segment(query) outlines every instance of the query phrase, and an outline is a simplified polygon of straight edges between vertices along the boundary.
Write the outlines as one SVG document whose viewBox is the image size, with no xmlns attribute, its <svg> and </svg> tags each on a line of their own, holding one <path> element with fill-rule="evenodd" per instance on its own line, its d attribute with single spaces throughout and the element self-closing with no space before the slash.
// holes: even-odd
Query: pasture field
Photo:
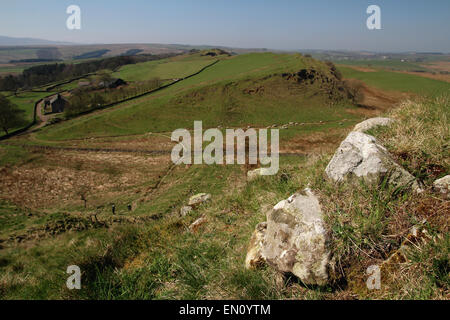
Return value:
<svg viewBox="0 0 450 320">
<path fill-rule="evenodd" d="M 379 68 L 402 71 L 425 71 L 429 70 L 420 63 L 412 62 L 397 60 L 349 60 L 345 61 L 339 61 L 338 63 L 341 65 L 357 66 L 361 67 L 374 68 Z"/>
<path fill-rule="evenodd" d="M 132 65 L 128 65 L 121 67 L 119 71 L 113 73 L 113 77 L 121 78 L 127 81 L 143 81 L 155 78 L 159 78 L 163 80 L 179 79 L 195 73 L 216 60 L 211 58 L 195 56 L 193 57 L 189 57 L 182 59 L 172 58 L 141 63 Z"/>
<path fill-rule="evenodd" d="M 12 65 L 9 64 L 5 65 L 0 65 L 0 76 L 3 76 L 11 74 L 14 75 L 21 74 L 26 67 L 22 66 Z"/>
<path fill-rule="evenodd" d="M 368 72 L 355 70 L 349 67 L 339 66 L 344 78 L 358 79 L 364 82 L 368 85 L 387 91 L 394 91 L 407 92 L 422 95 L 436 96 L 450 91 L 450 83 L 443 81 L 427 78 L 417 75 L 407 74 L 383 70 L 369 71 Z"/>
<path fill-rule="evenodd" d="M 12 94 L 8 98 L 11 102 L 15 104 L 21 109 L 25 111 L 25 117 L 28 124 L 27 125 L 33 122 L 34 112 L 34 108 L 35 104 L 38 100 L 43 98 L 52 94 L 51 92 L 34 92 L 28 91 L 26 92 L 20 92 L 16 96 Z M 8 131 L 12 132 L 20 128 L 14 128 Z M 6 133 L 0 131 L 0 136 L 2 136 Z"/>
<path fill-rule="evenodd" d="M 250 54 L 222 59 L 201 73 L 154 94 L 124 103 L 106 112 L 100 112 L 49 128 L 44 129 L 38 136 L 40 140 L 59 140 L 144 133 L 149 132 L 168 132 L 180 127 L 192 128 L 194 120 L 202 119 L 205 126 L 238 126 L 251 125 L 259 127 L 273 125 L 276 118 L 279 125 L 291 122 L 304 122 L 335 121 L 347 117 L 355 117 L 345 111 L 354 107 L 349 103 L 341 102 L 331 108 L 331 103 L 318 86 L 307 94 L 301 89 L 290 88 L 280 74 L 284 72 L 296 72 L 308 65 L 312 68 L 326 73 L 326 66 L 298 55 L 280 55 L 265 53 L 263 54 Z M 244 93 L 248 90 L 265 87 L 259 94 Z M 165 77 L 173 71 L 168 67 L 168 73 L 161 73 L 161 77 Z M 282 108 L 272 107 L 279 103 L 283 97 Z M 185 63 L 191 65 L 191 61 L 186 58 Z M 326 104 L 327 108 L 320 108 Z"/>
</svg>

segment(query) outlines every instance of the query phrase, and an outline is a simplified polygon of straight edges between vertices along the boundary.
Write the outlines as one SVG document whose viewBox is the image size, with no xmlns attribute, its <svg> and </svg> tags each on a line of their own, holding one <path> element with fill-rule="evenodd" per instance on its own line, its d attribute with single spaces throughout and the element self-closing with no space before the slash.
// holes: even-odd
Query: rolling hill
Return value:
<svg viewBox="0 0 450 320">
<path fill-rule="evenodd" d="M 205 126 L 250 126 L 265 127 L 275 123 L 333 121 L 345 118 L 354 118 L 354 114 L 346 111 L 356 107 L 345 97 L 344 89 L 327 64 L 299 55 L 264 53 L 254 53 L 235 56 L 220 56 L 214 57 L 197 54 L 176 57 L 163 61 L 156 61 L 124 67 L 115 74 L 127 80 L 141 80 L 155 76 L 165 79 L 182 78 L 201 69 L 207 67 L 201 73 L 176 83 L 161 91 L 117 106 L 106 112 L 95 113 L 46 129 L 39 134 L 39 139 L 60 140 L 113 135 L 140 134 L 147 132 L 167 132 L 181 127 L 191 128 L 194 120 L 203 119 Z M 315 73 L 303 75 L 304 79 L 297 75 L 301 70 L 314 70 Z M 281 107 L 273 107 L 281 102 Z"/>
<path fill-rule="evenodd" d="M 13 137 L 0 144 L 0 296 L 9 299 L 240 299 L 443 298 L 446 275 L 433 261 L 447 261 L 448 237 L 415 252 L 415 258 L 407 276 L 392 276 L 383 280 L 384 291 L 368 291 L 365 286 L 367 266 L 382 261 L 399 247 L 413 225 L 426 219 L 434 234 L 445 229 L 446 204 L 431 192 L 431 181 L 448 172 L 447 158 L 444 152 L 448 139 L 448 97 L 429 102 L 418 96 L 448 93 L 450 83 L 382 70 L 364 72 L 323 62 L 298 54 L 254 53 L 231 55 L 211 49 L 164 59 L 124 66 L 110 73 L 127 81 L 131 86 L 159 77 L 164 85 L 151 92 L 114 105 Z M 275 204 L 306 187 L 318 190 L 333 237 L 331 244 L 339 265 L 332 281 L 324 287 L 306 286 L 295 279 L 284 279 L 272 268 L 265 266 L 258 270 L 244 270 L 245 258 L 253 230 Z M 171 131 L 178 128 L 191 129 L 195 120 L 203 120 L 203 128 L 280 128 L 280 171 L 275 175 L 248 180 L 248 173 L 256 165 L 174 165 L 171 160 Z M 372 187 L 364 183 L 336 185 L 324 179 L 323 172 L 334 151 L 357 122 L 386 112 L 397 119 L 395 127 L 371 131 L 384 142 L 397 161 L 417 177 L 426 176 L 427 190 L 421 195 L 403 193 L 384 185 Z M 74 264 L 83 270 L 83 290 L 68 291 L 65 286 L 67 266 Z M 12 99 L 31 116 L 35 101 L 47 92 L 21 92 Z M 210 193 L 211 200 L 182 215 L 190 197 L 199 193 Z M 356 80 L 365 98 L 357 102 L 346 80 Z M 407 102 L 394 109 L 404 97 L 415 98 L 420 102 Z M 61 85 L 57 90 L 72 90 L 77 82 Z"/>
<path fill-rule="evenodd" d="M 13 37 L 1 36 L 0 34 L 0 46 L 23 46 L 50 45 L 74 45 L 74 43 L 58 41 L 54 41 L 34 38 L 18 37 Z"/>
</svg>

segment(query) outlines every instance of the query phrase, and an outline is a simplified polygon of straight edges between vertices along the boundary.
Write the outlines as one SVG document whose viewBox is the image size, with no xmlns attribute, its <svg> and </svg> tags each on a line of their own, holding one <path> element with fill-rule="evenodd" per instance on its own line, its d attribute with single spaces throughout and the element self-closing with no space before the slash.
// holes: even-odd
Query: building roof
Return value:
<svg viewBox="0 0 450 320">
<path fill-rule="evenodd" d="M 49 102 L 52 104 L 58 100 L 62 100 L 66 101 L 65 100 L 60 94 L 57 94 L 57 95 L 52 98 L 51 98 Z"/>
</svg>

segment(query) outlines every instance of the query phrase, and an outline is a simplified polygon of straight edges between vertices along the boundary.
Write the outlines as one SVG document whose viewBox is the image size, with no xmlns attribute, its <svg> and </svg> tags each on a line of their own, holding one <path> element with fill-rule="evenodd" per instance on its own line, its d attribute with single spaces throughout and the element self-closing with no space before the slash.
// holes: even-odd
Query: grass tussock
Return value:
<svg viewBox="0 0 450 320">
<path fill-rule="evenodd" d="M 383 145 L 385 145 L 395 156 L 400 163 L 415 176 L 420 179 L 429 182 L 437 178 L 447 175 L 450 170 L 450 95 L 446 94 L 432 99 L 421 98 L 414 101 L 410 100 L 404 102 L 397 108 L 392 111 L 389 116 L 396 120 L 394 124 L 383 130 L 377 135 Z"/>
</svg>

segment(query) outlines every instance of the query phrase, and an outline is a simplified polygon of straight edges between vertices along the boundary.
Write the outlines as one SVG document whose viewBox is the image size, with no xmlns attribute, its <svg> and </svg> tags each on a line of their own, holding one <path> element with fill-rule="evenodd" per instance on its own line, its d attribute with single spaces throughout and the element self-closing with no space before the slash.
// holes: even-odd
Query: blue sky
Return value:
<svg viewBox="0 0 450 320">
<path fill-rule="evenodd" d="M 0 5 L 0 36 L 31 37 L 83 43 L 167 43 L 219 45 L 251 48 L 251 47 L 292 50 L 301 49 L 334 49 L 384 51 L 437 51 L 450 52 L 450 0 L 421 1 L 417 0 L 216 0 L 105 0 L 13 0 Z M 366 9 L 371 4 L 380 5 L 382 20 L 382 30 L 367 30 L 366 25 Z M 66 25 L 67 16 L 66 9 L 71 3 L 81 7 L 82 30 L 67 30 Z"/>
</svg>

